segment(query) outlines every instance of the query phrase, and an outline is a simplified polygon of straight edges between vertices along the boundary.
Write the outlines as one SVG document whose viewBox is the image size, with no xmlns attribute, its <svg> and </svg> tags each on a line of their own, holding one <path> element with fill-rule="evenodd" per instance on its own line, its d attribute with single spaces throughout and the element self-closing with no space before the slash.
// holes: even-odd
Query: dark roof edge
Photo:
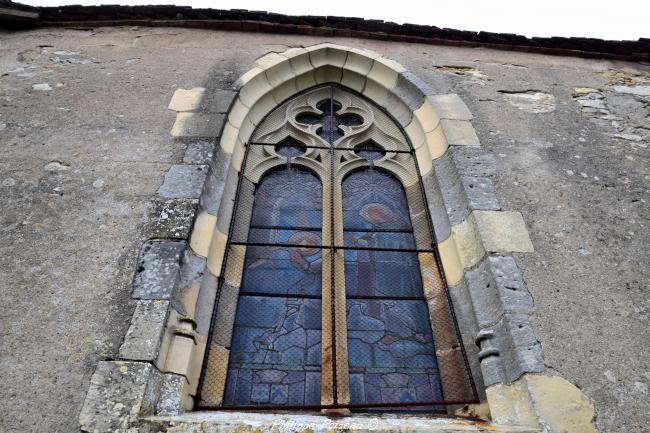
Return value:
<svg viewBox="0 0 650 433">
<path fill-rule="evenodd" d="M 545 54 L 645 62 L 650 61 L 650 38 L 641 38 L 637 41 L 609 41 L 600 39 L 571 37 L 529 38 L 520 35 L 456 30 L 416 24 L 403 24 L 358 18 L 326 16 L 292 16 L 261 11 L 202 9 L 173 5 L 125 6 L 114 5 L 92 6 L 39 7 L 41 17 L 29 21 L 8 19 L 0 16 L 0 26 L 14 29 L 42 27 L 92 27 L 125 25 L 179 27 L 322 36 L 327 37 L 351 37 L 400 42 L 471 47 L 478 47 Z M 0 0 L 0 6 L 13 5 L 19 7 L 23 5 L 5 0 Z"/>
</svg>

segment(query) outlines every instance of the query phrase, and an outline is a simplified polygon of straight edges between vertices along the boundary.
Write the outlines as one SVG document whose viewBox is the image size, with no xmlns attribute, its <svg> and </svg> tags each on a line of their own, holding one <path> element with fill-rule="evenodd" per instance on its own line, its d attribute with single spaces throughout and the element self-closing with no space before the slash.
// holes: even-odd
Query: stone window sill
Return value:
<svg viewBox="0 0 650 433">
<path fill-rule="evenodd" d="M 238 431 L 275 432 L 279 433 L 344 431 L 366 432 L 424 432 L 431 433 L 464 432 L 536 433 L 541 430 L 528 427 L 496 425 L 486 421 L 453 417 L 444 417 L 421 415 L 395 414 L 357 414 L 345 416 L 332 416 L 310 413 L 299 414 L 289 413 L 217 412 L 191 412 L 174 416 L 154 416 L 142 418 L 142 423 L 163 431 L 178 433 L 195 431 L 199 428 L 206 432 L 219 431 Z"/>
</svg>

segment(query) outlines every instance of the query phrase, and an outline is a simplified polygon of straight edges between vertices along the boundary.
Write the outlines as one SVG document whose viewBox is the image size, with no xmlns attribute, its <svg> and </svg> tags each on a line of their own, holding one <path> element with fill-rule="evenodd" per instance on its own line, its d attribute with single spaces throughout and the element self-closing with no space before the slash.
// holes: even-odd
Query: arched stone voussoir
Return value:
<svg viewBox="0 0 650 433">
<path fill-rule="evenodd" d="M 239 143 L 247 143 L 254 129 L 271 110 L 297 93 L 319 84 L 336 83 L 359 92 L 387 111 L 404 128 L 418 154 L 422 175 L 431 171 L 431 160 L 443 156 L 448 146 L 435 107 L 429 99 L 433 91 L 426 84 L 398 63 L 369 50 L 351 48 L 329 43 L 324 43 L 304 48 L 291 48 L 281 53 L 270 53 L 257 60 L 256 66 L 238 79 L 234 86 L 239 95 L 234 102 L 220 141 L 221 148 L 228 153 L 235 151 Z M 237 165 L 238 158 L 232 162 Z"/>
</svg>

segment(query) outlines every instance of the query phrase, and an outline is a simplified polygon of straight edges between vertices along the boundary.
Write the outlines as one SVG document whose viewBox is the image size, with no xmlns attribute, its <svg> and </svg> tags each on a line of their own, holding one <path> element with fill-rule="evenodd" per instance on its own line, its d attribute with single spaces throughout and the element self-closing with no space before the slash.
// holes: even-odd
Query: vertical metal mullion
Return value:
<svg viewBox="0 0 650 433">
<path fill-rule="evenodd" d="M 338 402 L 337 373 L 337 361 L 336 314 L 336 305 L 335 298 L 336 294 L 335 279 L 335 242 L 334 199 L 335 175 L 334 177 L 335 163 L 334 164 L 335 153 L 333 143 L 333 137 L 331 119 L 327 120 L 331 122 L 328 126 L 328 142 L 330 146 L 330 174 L 329 178 L 330 186 L 330 204 L 329 208 L 330 218 L 330 309 L 332 353 L 332 380 L 333 404 L 337 406 Z M 334 117 L 334 103 L 333 105 L 334 88 L 330 85 L 330 117 Z"/>
</svg>

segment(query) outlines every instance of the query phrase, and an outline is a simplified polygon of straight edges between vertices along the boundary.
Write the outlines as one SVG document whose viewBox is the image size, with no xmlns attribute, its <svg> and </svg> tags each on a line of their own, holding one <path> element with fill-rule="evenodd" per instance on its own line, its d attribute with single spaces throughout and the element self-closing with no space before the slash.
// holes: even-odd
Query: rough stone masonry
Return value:
<svg viewBox="0 0 650 433">
<path fill-rule="evenodd" d="M 77 27 L 73 29 L 53 28 L 1 33 L 0 62 L 0 191 L 2 196 L 0 282 L 6 305 L 1 311 L 0 368 L 5 379 L 0 408 L 0 430 L 11 432 L 79 431 L 78 418 L 92 375 L 100 361 L 116 358 L 136 307 L 131 291 L 149 251 L 160 250 L 171 260 L 154 263 L 161 284 L 142 286 L 137 308 L 158 312 L 162 301 L 148 301 L 147 296 L 180 275 L 173 265 L 179 245 L 187 239 L 210 151 L 209 145 L 182 143 L 169 136 L 175 115 L 166 108 L 175 89 L 202 86 L 210 96 L 225 90 L 263 54 L 326 41 L 323 37 L 275 35 L 158 27 Z M 532 323 L 543 348 L 546 367 L 578 385 L 596 406 L 596 426 L 603 432 L 643 432 L 650 420 L 650 364 L 643 351 L 648 342 L 649 294 L 648 224 L 650 67 L 637 63 L 467 48 L 328 37 L 331 42 L 371 49 L 401 62 L 439 94 L 457 93 L 470 108 L 478 137 L 498 169 L 488 174 L 474 161 L 465 169 L 477 177 L 491 176 L 499 202 L 486 205 L 520 210 L 535 248 L 533 253 L 513 255 L 534 303 Z M 149 249 L 139 255 L 146 241 Z"/>
</svg>

